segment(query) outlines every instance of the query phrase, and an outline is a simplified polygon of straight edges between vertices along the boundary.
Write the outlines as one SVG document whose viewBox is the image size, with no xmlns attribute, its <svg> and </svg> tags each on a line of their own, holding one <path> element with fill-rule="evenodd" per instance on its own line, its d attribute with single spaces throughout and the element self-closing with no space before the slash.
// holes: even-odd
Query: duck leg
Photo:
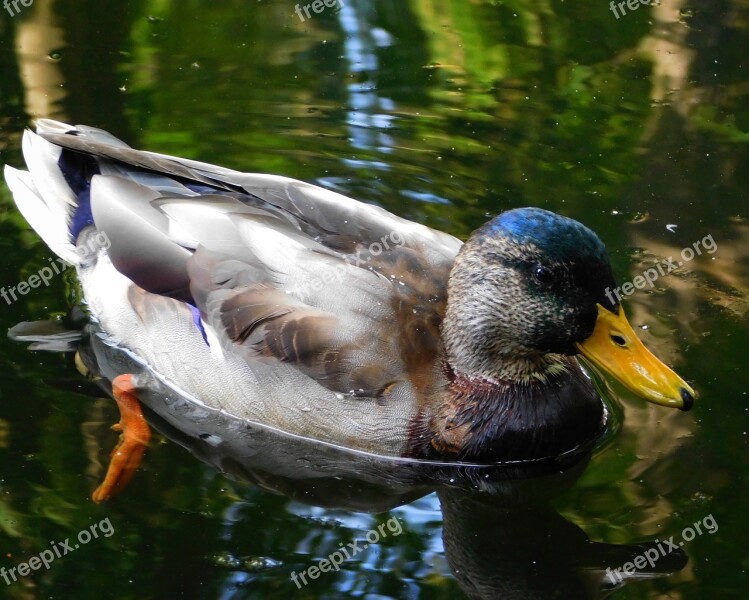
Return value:
<svg viewBox="0 0 749 600">
<path fill-rule="evenodd" d="M 109 499 L 123 490 L 135 473 L 140 463 L 151 436 L 151 431 L 142 413 L 140 403 L 136 394 L 136 388 L 133 384 L 131 374 L 124 374 L 115 378 L 112 383 L 113 394 L 120 412 L 120 421 L 111 428 L 121 432 L 120 440 L 112 452 L 109 466 L 103 483 L 97 487 L 92 496 L 94 502 L 99 503 Z"/>
</svg>

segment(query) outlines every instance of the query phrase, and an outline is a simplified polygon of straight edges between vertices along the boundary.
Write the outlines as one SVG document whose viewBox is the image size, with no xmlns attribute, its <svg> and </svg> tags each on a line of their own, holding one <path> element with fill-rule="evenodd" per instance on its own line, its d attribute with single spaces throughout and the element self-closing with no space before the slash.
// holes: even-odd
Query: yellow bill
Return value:
<svg viewBox="0 0 749 600">
<path fill-rule="evenodd" d="M 628 322 L 621 306 L 617 315 L 598 304 L 598 315 L 592 335 L 584 341 L 576 344 L 583 356 L 610 374 L 630 390 L 645 399 L 656 404 L 687 410 L 691 409 L 696 395 L 693 389 L 679 376 L 650 352 L 641 342 Z"/>
</svg>

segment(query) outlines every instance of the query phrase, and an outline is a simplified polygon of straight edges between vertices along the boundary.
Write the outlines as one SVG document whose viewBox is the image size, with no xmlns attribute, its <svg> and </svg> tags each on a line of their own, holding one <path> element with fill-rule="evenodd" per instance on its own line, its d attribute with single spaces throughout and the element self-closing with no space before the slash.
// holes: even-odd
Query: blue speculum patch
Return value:
<svg viewBox="0 0 749 600">
<path fill-rule="evenodd" d="M 99 170 L 94 160 L 85 158 L 71 152 L 63 151 L 60 156 L 58 164 L 67 182 L 77 197 L 78 205 L 72 217 L 70 227 L 71 240 L 75 243 L 80 233 L 85 227 L 94 223 L 91 207 L 90 197 L 91 189 L 91 176 L 99 174 Z M 79 163 L 82 159 L 88 163 L 83 170 Z"/>
<path fill-rule="evenodd" d="M 210 343 L 208 341 L 206 332 L 202 322 L 200 313 L 199 309 L 191 304 L 188 304 L 193 317 L 193 321 L 200 332 L 202 337 L 206 344 L 206 345 L 210 347 Z"/>
</svg>

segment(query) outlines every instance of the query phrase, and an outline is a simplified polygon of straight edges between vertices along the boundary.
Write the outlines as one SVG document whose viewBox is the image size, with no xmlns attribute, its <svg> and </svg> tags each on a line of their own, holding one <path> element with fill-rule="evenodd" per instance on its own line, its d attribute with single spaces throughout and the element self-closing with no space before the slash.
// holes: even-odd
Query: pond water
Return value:
<svg viewBox="0 0 749 600">
<path fill-rule="evenodd" d="M 114 0 L 108 2 L 36 0 L 0 6 L 0 163 L 21 166 L 20 135 L 33 118 L 48 117 L 105 128 L 135 147 L 310 181 L 463 238 L 490 216 L 512 207 L 539 206 L 581 220 L 606 242 L 619 283 L 671 257 L 682 266 L 626 297 L 625 308 L 642 339 L 701 394 L 691 413 L 645 404 L 616 383 L 598 381 L 612 408 L 612 424 L 590 458 L 547 466 L 540 473 L 423 470 L 366 457 L 342 457 L 334 448 L 294 448 L 258 431 L 246 440 L 254 456 L 217 455 L 209 437 L 191 436 L 186 427 L 162 422 L 138 473 L 124 494 L 99 506 L 89 500 L 117 437 L 108 427 L 119 418 L 114 403 L 77 373 L 70 353 L 30 351 L 0 336 L 0 568 L 0 598 L 517 598 L 747 598 L 749 562 L 749 404 L 746 349 L 749 345 L 749 68 L 749 5 L 739 0 L 712 3 L 665 0 L 654 6 L 600 1 L 533 2 L 526 0 L 339 0 L 335 2 Z M 52 254 L 18 214 L 5 184 L 0 182 L 0 285 L 13 287 L 48 264 Z M 11 302 L 0 300 L 1 327 L 67 313 L 74 286 L 66 275 Z M 607 589 L 607 572 L 650 551 L 655 560 L 624 586 Z M 26 577 L 4 581 L 4 573 L 35 556 L 49 560 Z M 344 547 L 351 554 L 333 569 L 312 570 Z"/>
</svg>

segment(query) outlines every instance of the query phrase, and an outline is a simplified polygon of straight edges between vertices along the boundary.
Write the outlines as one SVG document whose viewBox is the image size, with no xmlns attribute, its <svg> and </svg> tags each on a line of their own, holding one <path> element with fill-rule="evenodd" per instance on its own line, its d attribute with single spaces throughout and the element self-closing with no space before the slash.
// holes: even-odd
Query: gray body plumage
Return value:
<svg viewBox="0 0 749 600">
<path fill-rule="evenodd" d="M 445 310 L 447 276 L 462 242 L 455 238 L 321 188 L 287 178 L 241 173 L 189 160 L 133 150 L 102 130 L 41 120 L 37 134 L 26 132 L 23 143 L 29 174 L 6 167 L 6 176 L 22 212 L 53 250 L 77 266 L 83 291 L 92 315 L 109 335 L 110 343 L 126 347 L 188 396 L 239 417 L 271 425 L 295 434 L 380 453 L 399 455 L 405 450 L 408 422 L 434 402 L 433 390 L 445 384 L 438 358 L 440 351 L 439 325 Z M 65 231 L 75 219 L 81 195 L 60 167 L 72 159 L 79 169 L 95 169 L 90 185 L 90 204 L 97 235 L 105 234 L 107 243 L 95 256 L 81 260 Z M 93 236 L 90 225 L 77 240 L 79 247 Z M 202 315 L 199 327 L 188 303 L 195 305 Z"/>
</svg>

